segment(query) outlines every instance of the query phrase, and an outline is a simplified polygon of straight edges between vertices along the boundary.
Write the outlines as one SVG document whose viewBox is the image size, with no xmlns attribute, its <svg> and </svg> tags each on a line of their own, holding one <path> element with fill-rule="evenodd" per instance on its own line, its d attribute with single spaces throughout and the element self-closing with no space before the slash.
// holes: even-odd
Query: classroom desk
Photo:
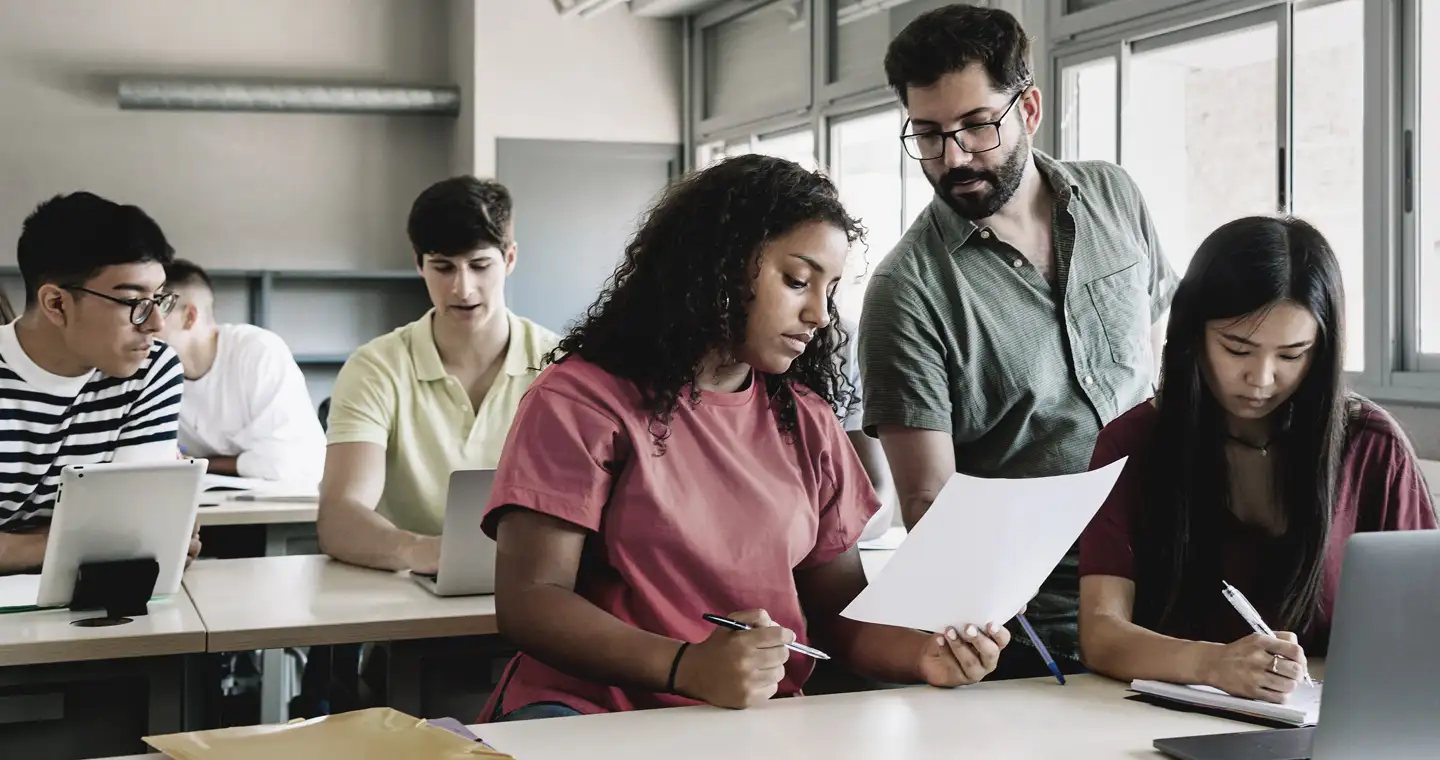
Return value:
<svg viewBox="0 0 1440 760">
<path fill-rule="evenodd" d="M 988 683 L 952 690 L 918 687 L 774 700 L 745 711 L 693 707 L 470 726 L 471 730 L 492 746 L 521 760 L 571 760 L 575 758 L 629 760 L 732 760 L 739 755 L 836 760 L 998 758 L 1009 760 L 1157 760 L 1164 757 L 1151 747 L 1156 738 L 1259 730 L 1255 724 L 1169 709 L 1126 699 L 1129 694 L 1124 684 L 1093 675 L 1072 677 L 1063 688 L 1050 678 Z M 112 760 L 146 760 L 138 757 Z"/>
<path fill-rule="evenodd" d="M 742 712 L 696 707 L 473 726 L 471 730 L 496 748 L 521 760 L 566 760 L 577 757 L 624 760 L 732 760 L 739 755 L 763 754 L 768 757 L 873 760 L 877 758 L 1003 758 L 1007 760 L 1151 760 L 1164 757 L 1151 748 L 1155 738 L 1255 730 L 1255 725 L 1128 701 L 1125 685 L 1096 676 L 1076 676 L 1062 687 L 1051 678 L 989 683 L 953 690 L 920 687 L 776 700 Z"/>
<path fill-rule="evenodd" d="M 206 651 L 206 632 L 200 615 L 184 591 L 171 598 L 150 602 L 148 615 L 133 618 L 129 623 L 104 627 L 77 627 L 71 622 L 103 616 L 98 612 L 73 612 L 67 609 L 44 610 L 0 615 L 0 757 L 60 757 L 130 750 L 138 742 L 136 731 L 167 732 L 200 727 L 198 705 L 187 704 L 187 680 L 199 677 L 186 657 Z"/>
<path fill-rule="evenodd" d="M 265 650 L 265 673 L 284 673 L 283 648 L 371 642 L 397 642 L 389 652 L 389 702 L 398 709 L 417 714 L 421 700 L 419 656 L 434 645 L 408 644 L 403 642 L 496 634 L 497 630 L 493 596 L 438 598 L 420 587 L 405 574 L 365 569 L 335 561 L 323 555 L 298 555 L 260 558 L 198 561 L 186 572 L 184 585 L 206 625 L 209 652 Z M 285 719 L 281 698 L 287 691 L 284 679 L 265 677 L 261 719 L 268 723 Z"/>
<path fill-rule="evenodd" d="M 214 505 L 201 505 L 198 510 L 198 521 L 201 527 L 251 525 L 263 525 L 265 532 L 265 552 L 267 556 L 280 556 L 286 554 L 287 543 L 294 538 L 313 538 L 318 508 L 318 501 L 270 501 L 264 500 L 248 501 L 226 500 Z"/>
</svg>

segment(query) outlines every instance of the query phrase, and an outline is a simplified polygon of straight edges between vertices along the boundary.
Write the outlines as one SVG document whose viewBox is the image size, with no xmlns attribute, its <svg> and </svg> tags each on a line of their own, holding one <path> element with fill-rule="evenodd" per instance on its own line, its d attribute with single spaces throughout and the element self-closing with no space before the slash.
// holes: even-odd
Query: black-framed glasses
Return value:
<svg viewBox="0 0 1440 760">
<path fill-rule="evenodd" d="M 178 293 L 164 293 L 152 298 L 136 298 L 124 299 L 96 291 L 80 286 L 64 286 L 67 290 L 83 292 L 112 302 L 130 307 L 130 323 L 137 326 L 144 324 L 157 309 L 162 317 L 168 316 L 177 304 L 179 297 Z"/>
<path fill-rule="evenodd" d="M 986 152 L 1001 147 L 1000 126 L 1021 97 L 1031 86 L 1027 83 L 1017 92 L 1001 115 L 994 121 L 976 124 L 949 131 L 930 131 L 918 133 L 902 133 L 901 140 L 907 154 L 916 160 L 931 160 L 943 158 L 948 141 L 953 140 L 964 152 L 972 154 Z M 907 119 L 906 130 L 911 125 Z"/>
</svg>

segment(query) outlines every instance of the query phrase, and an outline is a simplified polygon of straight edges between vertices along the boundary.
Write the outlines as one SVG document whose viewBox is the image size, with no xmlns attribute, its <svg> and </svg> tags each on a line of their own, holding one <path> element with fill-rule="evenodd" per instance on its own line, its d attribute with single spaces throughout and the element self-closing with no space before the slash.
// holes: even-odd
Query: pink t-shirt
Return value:
<svg viewBox="0 0 1440 760">
<path fill-rule="evenodd" d="M 802 389 L 797 395 L 798 428 L 788 441 L 780 431 L 761 375 L 755 373 L 748 387 L 736 393 L 702 392 L 698 407 L 683 398 L 672 417 L 663 455 L 656 456 L 649 416 L 634 385 L 576 356 L 545 369 L 521 402 L 501 458 L 484 522 L 486 535 L 495 536 L 499 508 L 514 505 L 557 517 L 591 531 L 575 591 L 608 613 L 643 630 L 691 642 L 703 641 L 715 628 L 700 616 L 761 608 L 805 643 L 807 636 L 793 571 L 830 562 L 854 544 L 880 503 L 833 410 L 820 397 Z M 506 678 L 481 720 L 505 713 L 535 702 L 559 702 L 588 713 L 695 704 L 684 697 L 611 687 L 570 676 L 521 652 L 507 667 Z M 778 694 L 797 695 L 814 665 L 808 657 L 792 655 Z"/>
</svg>

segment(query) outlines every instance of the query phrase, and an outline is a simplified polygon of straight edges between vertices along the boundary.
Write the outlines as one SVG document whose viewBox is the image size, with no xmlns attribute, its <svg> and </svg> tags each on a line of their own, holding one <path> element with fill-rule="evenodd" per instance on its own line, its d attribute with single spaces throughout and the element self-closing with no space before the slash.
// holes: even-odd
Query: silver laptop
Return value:
<svg viewBox="0 0 1440 760">
<path fill-rule="evenodd" d="M 1356 533 L 1347 544 L 1326 667 L 1322 708 L 1316 727 L 1308 728 L 1155 740 L 1154 748 L 1178 760 L 1434 760 L 1440 756 L 1440 654 L 1435 643 L 1440 624 L 1440 531 Z"/>
<path fill-rule="evenodd" d="M 490 594 L 494 593 L 496 544 L 481 531 L 482 518 L 489 499 L 495 471 L 488 470 L 457 470 L 450 476 L 441 542 L 440 563 L 436 575 L 412 574 L 412 578 L 423 587 L 440 597 Z"/>
</svg>

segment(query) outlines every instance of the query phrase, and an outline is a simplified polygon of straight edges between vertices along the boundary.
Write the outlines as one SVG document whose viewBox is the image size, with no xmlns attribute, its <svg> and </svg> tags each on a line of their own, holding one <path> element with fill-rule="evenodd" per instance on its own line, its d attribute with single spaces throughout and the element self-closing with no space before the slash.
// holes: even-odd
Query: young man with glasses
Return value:
<svg viewBox="0 0 1440 760">
<path fill-rule="evenodd" d="M 44 201 L 24 222 L 16 253 L 26 295 L 25 310 L 15 322 L 0 327 L 0 573 L 29 569 L 42 565 L 47 532 L 64 466 L 119 461 L 174 460 L 183 375 L 177 354 L 157 338 L 164 317 L 175 307 L 175 296 L 164 291 L 165 265 L 174 254 L 159 226 L 138 207 L 120 205 L 89 193 L 79 192 Z M 191 557 L 199 551 L 198 539 L 192 541 Z"/>
<path fill-rule="evenodd" d="M 904 520 L 913 526 L 954 472 L 998 478 L 1040 477 L 1085 471 L 1101 427 L 1151 394 L 1156 340 L 1177 281 L 1164 259 L 1149 214 L 1134 182 L 1117 166 L 1100 162 L 1061 162 L 1031 147 L 1041 121 L 1041 94 L 1033 84 L 1028 38 L 1014 16 L 999 10 L 952 4 L 918 16 L 891 43 L 885 61 L 887 80 L 909 112 L 901 142 L 937 191 L 935 197 L 876 271 L 865 298 L 859 335 L 865 388 L 865 430 L 878 435 L 892 467 Z M 1030 604 L 1027 616 L 1062 669 L 1078 670 L 1076 552 L 1070 551 Z M 1049 671 L 1025 635 L 1017 635 L 992 678 L 1042 676 Z"/>
<path fill-rule="evenodd" d="M 180 413 L 179 441 L 185 455 L 207 458 L 209 473 L 282 482 L 302 490 L 318 486 L 324 462 L 325 436 L 301 371 L 284 339 L 272 332 L 251 324 L 219 324 L 215 318 L 213 285 L 203 267 L 178 258 L 166 265 L 166 288 L 180 297 L 178 305 L 165 321 L 164 339 L 177 351 L 185 371 L 185 391 Z"/>
</svg>

